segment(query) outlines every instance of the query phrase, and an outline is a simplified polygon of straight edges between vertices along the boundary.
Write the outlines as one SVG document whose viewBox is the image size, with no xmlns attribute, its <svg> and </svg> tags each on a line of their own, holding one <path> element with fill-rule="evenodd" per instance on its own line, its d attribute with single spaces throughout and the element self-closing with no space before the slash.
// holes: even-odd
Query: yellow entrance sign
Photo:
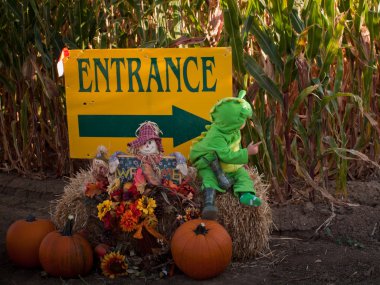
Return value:
<svg viewBox="0 0 380 285">
<path fill-rule="evenodd" d="M 210 123 L 209 109 L 221 98 L 232 96 L 232 61 L 230 48 L 194 48 L 180 49 L 176 48 L 160 49 L 123 49 L 101 50 L 71 50 L 68 58 L 64 62 L 66 95 L 67 113 L 69 133 L 70 153 L 71 158 L 94 158 L 98 145 L 105 145 L 111 154 L 117 151 L 127 152 L 127 143 L 135 139 L 135 131 L 141 123 L 148 120 L 156 122 L 162 131 L 162 142 L 166 154 L 178 151 L 187 156 L 192 140 L 205 130 L 204 126 Z"/>
</svg>

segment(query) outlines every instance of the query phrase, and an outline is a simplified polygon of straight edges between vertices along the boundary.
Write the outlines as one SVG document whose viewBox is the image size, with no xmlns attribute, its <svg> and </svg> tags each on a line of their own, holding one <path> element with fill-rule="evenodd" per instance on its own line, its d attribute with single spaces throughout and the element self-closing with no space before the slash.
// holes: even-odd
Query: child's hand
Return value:
<svg viewBox="0 0 380 285">
<path fill-rule="evenodd" d="M 252 141 L 248 146 L 247 148 L 248 152 L 248 155 L 254 155 L 258 153 L 259 147 L 259 146 L 262 142 L 261 141 L 254 144 Z"/>
</svg>

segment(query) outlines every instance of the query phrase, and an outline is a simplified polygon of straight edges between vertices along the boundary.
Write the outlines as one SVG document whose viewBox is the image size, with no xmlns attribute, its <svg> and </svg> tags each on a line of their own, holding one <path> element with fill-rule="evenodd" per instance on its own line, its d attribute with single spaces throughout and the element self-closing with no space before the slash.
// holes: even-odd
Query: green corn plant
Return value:
<svg viewBox="0 0 380 285">
<path fill-rule="evenodd" d="M 362 17 L 365 13 L 365 5 L 362 0 L 357 7 L 349 1 L 340 1 L 338 6 L 332 1 L 307 1 L 300 3 L 277 1 L 249 1 L 242 27 L 236 25 L 237 21 L 226 28 L 232 48 L 238 50 L 232 53 L 243 58 L 244 69 L 240 68 L 241 58 L 234 59 L 235 70 L 244 74 L 238 77 L 238 86 L 246 86 L 255 100 L 254 105 L 255 113 L 253 117 L 255 129 L 248 131 L 264 141 L 262 160 L 263 171 L 277 180 L 285 182 L 285 192 L 276 196 L 282 198 L 291 195 L 289 184 L 296 174 L 292 171 L 298 168 L 297 173 L 301 178 L 306 172 L 311 179 L 323 180 L 331 176 L 331 171 L 325 171 L 326 165 L 339 170 L 333 175 L 338 180 L 336 194 L 346 193 L 346 181 L 349 169 L 347 157 L 342 155 L 341 151 L 354 146 L 349 144 L 353 139 L 347 137 L 346 132 L 349 127 L 348 110 L 355 112 L 356 116 L 362 118 L 361 103 L 353 104 L 351 108 L 337 111 L 337 106 L 331 110 L 331 104 L 338 105 L 339 101 L 347 102 L 348 98 L 361 98 L 340 87 L 353 88 L 344 82 L 348 72 L 343 72 L 343 60 L 347 61 L 347 53 L 351 51 L 343 40 L 347 38 L 354 42 L 350 26 L 352 21 L 358 31 L 362 24 L 359 20 L 351 21 L 351 16 Z M 367 138 L 372 139 L 376 123 L 375 115 L 370 114 L 372 125 L 365 125 Z M 235 11 L 234 5 L 229 1 L 225 1 L 225 15 L 232 19 L 241 17 L 239 12 L 235 18 L 230 15 L 231 11 Z M 368 86 L 377 86 L 374 82 L 367 79 L 374 73 L 359 71 Z M 234 36 L 240 34 L 244 46 L 250 47 L 244 51 L 240 47 L 240 40 Z M 326 138 L 331 138 L 336 144 L 325 147 Z M 331 148 L 340 150 L 339 154 L 331 155 Z M 359 88 L 354 88 L 350 92 L 359 93 Z M 351 58 L 351 63 L 357 67 L 355 59 Z M 378 21 L 368 18 L 367 23 Z M 309 198 L 315 197 L 312 190 Z M 362 102 L 368 101 L 368 95 Z M 367 140 L 362 145 L 369 145 Z M 372 93 L 369 98 L 376 97 Z M 250 36 L 255 37 L 250 42 Z M 306 170 L 299 171 L 300 167 Z"/>
<path fill-rule="evenodd" d="M 46 0 L 40 8 L 34 0 L 21 2 L 17 1 L 4 1 L 0 3 L 4 15 L 1 20 L 1 36 L 0 41 L 3 47 L 0 53 L 1 66 L 0 70 L 1 92 L 2 96 L 1 107 L 1 138 L 4 147 L 2 153 L 5 169 L 15 169 L 22 173 L 41 175 L 41 168 L 55 169 L 55 173 L 61 175 L 69 164 L 67 154 L 67 132 L 63 123 L 65 119 L 65 110 L 62 106 L 63 98 L 62 93 L 54 82 L 55 78 L 55 65 L 53 61 L 54 55 L 60 54 L 55 36 L 51 29 L 50 18 L 52 11 L 56 11 L 56 7 Z M 53 161 L 51 156 L 58 159 L 52 166 Z"/>
<path fill-rule="evenodd" d="M 348 32 L 346 36 L 348 44 L 352 46 L 351 51 L 348 55 L 351 58 L 357 58 L 357 64 L 353 70 L 359 77 L 353 81 L 355 88 L 363 101 L 364 113 L 365 117 L 358 117 L 357 119 L 360 123 L 359 127 L 361 131 L 354 148 L 358 150 L 362 150 L 366 148 L 374 136 L 375 139 L 374 145 L 378 145 L 378 139 L 380 134 L 375 120 L 371 119 L 378 115 L 378 108 L 375 108 L 376 104 L 376 87 L 378 83 L 377 68 L 377 57 L 375 51 L 376 36 L 375 31 L 379 29 L 379 12 L 378 1 L 358 1 L 351 4 L 350 9 L 353 21 L 347 25 Z M 372 158 L 376 157 L 374 154 Z"/>
</svg>

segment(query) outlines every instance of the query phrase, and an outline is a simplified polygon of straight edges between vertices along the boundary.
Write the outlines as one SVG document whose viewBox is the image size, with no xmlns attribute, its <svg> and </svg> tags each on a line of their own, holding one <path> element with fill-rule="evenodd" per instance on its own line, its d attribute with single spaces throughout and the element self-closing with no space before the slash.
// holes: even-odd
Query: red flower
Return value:
<svg viewBox="0 0 380 285">
<path fill-rule="evenodd" d="M 118 189 L 114 191 L 111 194 L 111 199 L 116 201 L 120 201 L 120 197 L 121 198 L 123 193 L 122 189 Z"/>
<path fill-rule="evenodd" d="M 137 188 L 135 184 L 133 184 L 128 190 L 128 191 L 133 197 L 137 197 L 135 196 L 139 195 L 139 191 L 138 193 Z"/>
<path fill-rule="evenodd" d="M 141 216 L 142 212 L 138 209 L 137 208 L 137 202 L 139 201 L 135 201 L 135 202 L 130 204 L 129 207 L 129 208 L 135 217 L 139 218 Z"/>
<path fill-rule="evenodd" d="M 104 225 L 104 227 L 106 230 L 110 230 L 112 227 L 112 216 L 110 212 L 107 212 L 103 218 L 102 220 Z"/>
<path fill-rule="evenodd" d="M 116 216 L 119 217 L 123 215 L 125 211 L 125 204 L 123 203 L 121 203 L 117 206 L 116 211 Z"/>
<path fill-rule="evenodd" d="M 131 200 L 135 200 L 139 194 L 139 191 L 138 193 L 137 188 L 135 184 L 132 184 L 128 189 L 127 191 L 123 193 L 123 200 L 126 201 Z"/>
<path fill-rule="evenodd" d="M 107 190 L 107 187 L 109 184 L 108 180 L 105 178 L 103 179 L 97 180 L 96 185 L 96 186 L 104 192 Z"/>
</svg>

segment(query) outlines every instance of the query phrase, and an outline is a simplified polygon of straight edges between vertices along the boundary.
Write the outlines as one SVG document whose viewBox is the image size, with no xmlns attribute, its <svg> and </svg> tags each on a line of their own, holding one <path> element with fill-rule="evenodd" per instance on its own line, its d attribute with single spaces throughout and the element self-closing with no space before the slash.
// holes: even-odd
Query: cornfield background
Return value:
<svg viewBox="0 0 380 285">
<path fill-rule="evenodd" d="M 247 89 L 247 99 L 254 107 L 253 126 L 248 126 L 243 132 L 245 142 L 262 140 L 260 154 L 252 158 L 252 162 L 271 184 L 275 201 L 283 202 L 292 197 L 294 183 L 301 180 L 311 187 L 307 198 L 313 199 L 315 189 L 323 188 L 329 179 L 336 180 L 336 194 L 346 196 L 347 179 L 371 176 L 379 170 L 380 134 L 379 64 L 380 12 L 380 1 L 362 0 L 318 0 L 314 1 L 252 0 L 241 1 L 223 0 L 196 1 L 192 0 L 161 1 L 145 0 L 114 1 L 104 0 L 50 0 L 0 0 L 0 106 L 0 168 L 4 171 L 15 171 L 24 175 L 37 177 L 72 175 L 75 170 L 75 161 L 69 159 L 64 87 L 64 79 L 57 76 L 56 64 L 63 46 L 73 49 L 100 48 L 172 47 L 202 47 L 231 46 L 233 53 L 234 83 L 235 94 L 240 89 Z"/>
</svg>

